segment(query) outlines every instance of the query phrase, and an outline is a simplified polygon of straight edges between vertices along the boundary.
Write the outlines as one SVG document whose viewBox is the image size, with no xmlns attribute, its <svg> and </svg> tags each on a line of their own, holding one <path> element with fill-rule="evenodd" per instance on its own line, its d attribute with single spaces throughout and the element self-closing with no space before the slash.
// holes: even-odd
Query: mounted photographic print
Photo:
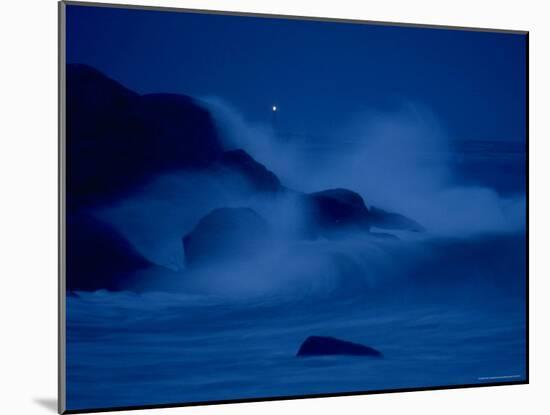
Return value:
<svg viewBox="0 0 550 415">
<path fill-rule="evenodd" d="M 67 413 L 528 383 L 527 164 L 528 122 L 528 32 L 462 28 L 70 2 L 60 2 L 60 412 Z"/>
</svg>

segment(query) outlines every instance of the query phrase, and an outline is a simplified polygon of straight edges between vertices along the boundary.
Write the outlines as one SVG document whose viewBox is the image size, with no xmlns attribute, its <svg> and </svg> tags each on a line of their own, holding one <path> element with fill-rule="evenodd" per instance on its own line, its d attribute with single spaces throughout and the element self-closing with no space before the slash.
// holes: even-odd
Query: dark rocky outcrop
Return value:
<svg viewBox="0 0 550 415">
<path fill-rule="evenodd" d="M 129 288 L 135 281 L 134 273 L 154 266 L 133 248 L 114 228 L 86 213 L 80 213 L 68 216 L 66 227 L 66 273 L 67 291 L 74 291 L 80 290 L 89 291 L 103 289 L 116 290 Z"/>
<path fill-rule="evenodd" d="M 183 243 L 186 261 L 189 266 L 211 262 L 222 262 L 245 259 L 258 253 L 264 248 L 269 238 L 269 230 L 267 222 L 251 208 L 219 208 L 211 212 L 202 218 L 191 232 L 183 238 Z"/>
<path fill-rule="evenodd" d="M 401 214 L 390 212 L 372 206 L 369 210 L 370 218 L 369 218 L 371 226 L 383 229 L 394 230 L 404 230 L 414 232 L 424 232 L 425 228 L 417 222 Z"/>
<path fill-rule="evenodd" d="M 309 336 L 302 344 L 297 352 L 296 356 L 300 357 L 317 356 L 340 355 L 360 356 L 383 357 L 381 352 L 373 348 L 363 345 L 346 341 L 331 337 L 317 336 Z"/>
<path fill-rule="evenodd" d="M 92 68 L 84 65 L 67 65 L 66 83 L 67 93 L 66 107 L 67 187 L 67 201 L 70 208 L 102 203 L 134 189 L 155 174 L 171 170 L 207 165 L 219 157 L 223 150 L 210 114 L 189 97 L 183 95 L 163 94 L 139 95 Z"/>
<path fill-rule="evenodd" d="M 276 192 L 284 190 L 277 176 L 263 165 L 258 162 L 242 149 L 238 149 L 224 152 L 218 161 L 217 166 L 237 173 L 246 181 L 252 190 L 259 192 Z"/>
<path fill-rule="evenodd" d="M 171 94 L 139 95 L 98 71 L 86 65 L 66 65 L 66 140 L 67 290 L 126 289 L 132 285 L 137 273 L 155 266 L 142 256 L 112 227 L 89 214 L 94 208 L 121 199 L 139 188 L 156 175 L 176 170 L 189 169 L 220 173 L 221 184 L 232 183 L 236 174 L 247 184 L 242 186 L 245 192 L 274 195 L 273 202 L 281 195 L 290 196 L 307 219 L 298 221 L 293 238 L 337 237 L 353 230 L 370 233 L 371 227 L 422 231 L 421 225 L 405 216 L 375 208 L 368 208 L 359 194 L 347 189 L 331 189 L 308 194 L 284 188 L 277 176 L 243 150 L 224 151 L 210 113 L 189 96 Z M 262 252 L 271 239 L 267 221 L 249 208 L 222 208 L 205 215 L 183 241 L 187 263 L 193 265 L 209 260 L 224 262 L 243 259 Z M 338 258 L 333 262 L 347 273 L 353 273 L 354 263 L 344 258 Z M 391 235 L 371 233 L 373 237 L 390 239 Z"/>
<path fill-rule="evenodd" d="M 348 189 L 336 188 L 304 195 L 305 204 L 309 207 L 310 221 L 308 228 L 308 235 L 313 236 L 321 235 L 326 236 L 333 236 L 349 230 L 356 230 L 366 232 L 370 231 L 372 227 L 389 230 L 403 230 L 415 232 L 425 232 L 424 227 L 417 222 L 401 214 L 390 212 L 374 207 L 367 207 L 362 197 L 357 193 Z M 382 234 L 371 232 L 372 236 L 391 237 L 396 237 L 388 234 Z"/>
<path fill-rule="evenodd" d="M 310 226 L 312 234 L 321 234 L 326 236 L 341 231 L 352 229 L 368 231 L 370 226 L 369 217 L 369 212 L 362 198 L 358 193 L 345 189 L 330 189 L 322 191 L 308 194 L 304 196 L 310 215 Z"/>
</svg>

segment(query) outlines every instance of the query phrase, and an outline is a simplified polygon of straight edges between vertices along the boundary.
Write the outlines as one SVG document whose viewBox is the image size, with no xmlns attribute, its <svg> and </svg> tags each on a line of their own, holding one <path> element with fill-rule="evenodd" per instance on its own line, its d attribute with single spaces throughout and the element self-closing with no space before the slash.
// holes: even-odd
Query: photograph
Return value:
<svg viewBox="0 0 550 415">
<path fill-rule="evenodd" d="M 546 415 L 550 384 L 549 275 L 550 196 L 550 118 L 547 113 L 550 96 L 550 25 L 542 2 L 403 0 L 322 2 L 311 0 L 29 0 L 5 2 L 0 29 L 2 49 L 0 147 L 1 328 L 2 413 L 36 415 L 106 413 L 157 415 L 483 415 Z"/>
<path fill-rule="evenodd" d="M 63 385 L 66 411 L 162 406 L 523 383 L 528 383 L 527 316 L 527 32 L 422 26 L 86 4 L 61 3 L 62 31 L 61 57 L 63 184 Z"/>
</svg>

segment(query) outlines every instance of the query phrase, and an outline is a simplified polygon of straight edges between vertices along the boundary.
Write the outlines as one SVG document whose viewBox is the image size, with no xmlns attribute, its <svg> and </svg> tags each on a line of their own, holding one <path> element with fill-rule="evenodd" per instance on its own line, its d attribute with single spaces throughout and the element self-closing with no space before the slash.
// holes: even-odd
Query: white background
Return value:
<svg viewBox="0 0 550 415">
<path fill-rule="evenodd" d="M 55 405 L 57 374 L 57 130 L 57 6 L 55 0 L 2 1 L 0 16 L 0 257 L 0 360 L 1 385 L 0 413 L 53 414 Z M 415 414 L 548 413 L 550 336 L 548 332 L 550 293 L 547 257 L 550 256 L 546 238 L 549 234 L 548 182 L 550 178 L 549 167 L 548 120 L 550 112 L 545 104 L 548 100 L 550 68 L 549 51 L 550 17 L 544 1 L 468 0 L 449 2 L 438 0 L 382 0 L 372 1 L 342 0 L 326 2 L 315 0 L 211 0 L 147 1 L 131 0 L 137 4 L 298 15 L 530 30 L 530 127 L 530 159 L 531 329 L 531 385 L 519 386 L 289 401 L 145 411 L 139 413 L 190 414 L 224 414 L 335 413 L 358 414 L 398 413 Z"/>
</svg>

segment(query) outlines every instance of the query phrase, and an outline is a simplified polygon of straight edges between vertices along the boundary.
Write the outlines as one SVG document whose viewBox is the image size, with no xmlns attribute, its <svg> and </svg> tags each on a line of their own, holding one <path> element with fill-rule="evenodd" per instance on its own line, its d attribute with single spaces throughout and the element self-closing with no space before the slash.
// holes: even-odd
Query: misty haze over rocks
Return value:
<svg viewBox="0 0 550 415">
<path fill-rule="evenodd" d="M 427 369 L 436 384 L 463 383 L 472 361 L 483 361 L 486 372 L 498 371 L 505 360 L 513 373 L 522 371 L 518 339 L 523 326 L 524 271 L 525 185 L 499 173 L 503 167 L 522 170 L 525 155 L 520 147 L 473 142 L 457 144 L 426 106 L 405 102 L 390 111 L 370 110 L 341 127 L 338 134 L 315 143 L 315 136 L 292 139 L 272 125 L 249 122 L 242 113 L 218 97 L 196 98 L 172 94 L 138 95 L 89 66 L 68 65 L 67 206 L 67 271 L 69 366 L 83 359 L 93 362 L 82 379 L 69 369 L 69 385 L 91 385 L 102 370 L 106 370 L 119 347 L 132 348 L 139 357 L 160 349 L 157 378 L 145 375 L 159 401 L 211 399 L 240 394 L 258 384 L 258 368 L 265 364 L 271 377 L 250 396 L 336 391 L 339 387 L 328 379 L 347 379 L 346 389 L 427 385 L 420 374 Z M 131 356 L 121 362 L 124 379 L 106 383 L 116 391 L 134 390 L 131 372 L 142 364 Z M 502 346 L 508 352 L 491 356 L 470 342 L 471 335 Z M 103 394 L 98 386 L 90 396 L 74 395 L 77 407 L 95 406 Z M 186 392 L 172 390 L 174 365 L 189 376 Z M 208 388 L 202 372 L 218 375 L 233 386 Z M 126 392 L 111 399 L 113 405 L 141 402 L 143 398 Z M 269 384 L 279 373 L 301 379 L 294 386 Z M 109 338 L 103 351 L 92 359 L 94 338 Z M 431 355 L 447 363 L 448 372 L 436 371 Z M 450 359 L 446 352 L 460 346 L 464 357 Z M 350 372 L 349 359 L 359 359 L 360 373 Z M 233 366 L 244 375 L 239 383 L 232 380 Z M 385 370 L 382 383 L 375 370 Z M 234 360 L 241 353 L 247 358 Z"/>
</svg>

